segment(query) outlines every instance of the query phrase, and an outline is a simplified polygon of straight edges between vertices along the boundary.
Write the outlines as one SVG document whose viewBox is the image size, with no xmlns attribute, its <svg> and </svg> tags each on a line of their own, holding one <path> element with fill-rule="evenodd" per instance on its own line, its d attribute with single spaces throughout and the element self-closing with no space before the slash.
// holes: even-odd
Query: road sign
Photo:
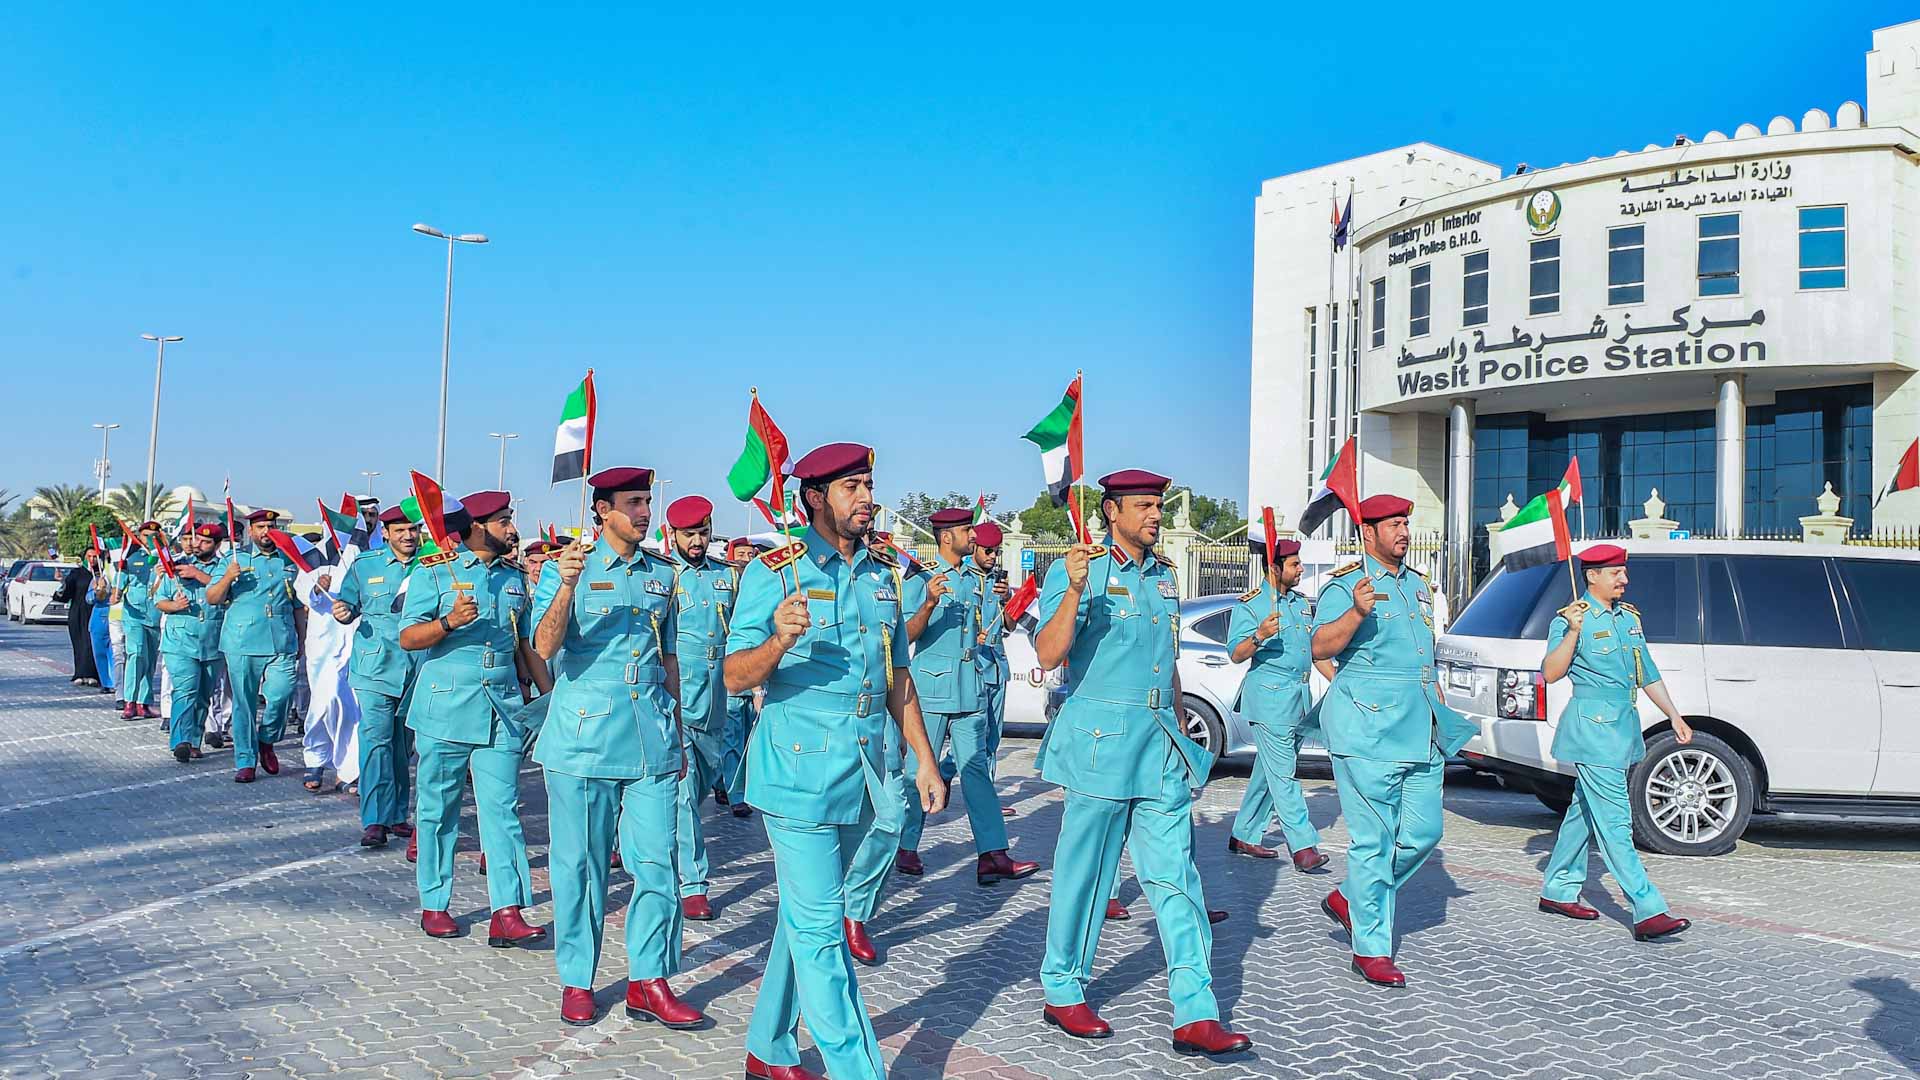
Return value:
<svg viewBox="0 0 1920 1080">
<path fill-rule="evenodd" d="M 1676 540 L 1685 540 L 1690 539 L 1691 535 L 1689 530 L 1680 529 L 1670 530 L 1669 539 Z"/>
<path fill-rule="evenodd" d="M 1031 572 L 1036 568 L 1037 564 L 1035 551 L 1031 549 L 1022 549 L 1021 556 L 1021 565 L 1023 570 Z"/>
</svg>

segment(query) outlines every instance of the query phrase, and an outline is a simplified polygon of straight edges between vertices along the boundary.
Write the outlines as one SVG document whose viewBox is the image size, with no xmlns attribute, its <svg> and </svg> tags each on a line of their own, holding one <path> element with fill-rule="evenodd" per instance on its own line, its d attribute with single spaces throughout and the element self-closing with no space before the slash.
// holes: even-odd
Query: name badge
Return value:
<svg viewBox="0 0 1920 1080">
<path fill-rule="evenodd" d="M 474 588 L 473 582 L 465 582 L 454 580 L 450 586 L 455 590 L 470 590 Z"/>
<path fill-rule="evenodd" d="M 366 584 L 371 585 L 382 584 L 385 580 L 384 575 L 380 576 L 372 576 L 367 579 Z"/>
<path fill-rule="evenodd" d="M 1612 636 L 1611 631 L 1602 630 L 1595 633 L 1594 637 L 1596 640 L 1608 638 Z"/>
<path fill-rule="evenodd" d="M 807 591 L 807 598 L 810 600 L 831 601 L 835 599 L 836 595 L 835 591 L 829 589 L 809 588 Z"/>
<path fill-rule="evenodd" d="M 1177 599 L 1177 589 L 1176 584 L 1172 580 L 1162 579 L 1157 583 L 1160 597 L 1167 599 Z"/>
<path fill-rule="evenodd" d="M 1129 590 L 1123 585 L 1113 584 L 1108 585 L 1107 595 L 1114 596 L 1126 597 L 1130 596 Z"/>
<path fill-rule="evenodd" d="M 603 581 L 596 581 L 589 584 L 590 591 L 606 591 L 614 589 L 614 583 Z"/>
<path fill-rule="evenodd" d="M 644 590 L 650 594 L 662 596 L 670 595 L 671 589 L 667 583 L 654 579 L 647 579 L 644 584 Z"/>
<path fill-rule="evenodd" d="M 717 591 L 733 591 L 734 587 L 733 578 L 729 575 L 715 580 L 712 585 L 713 589 Z"/>
</svg>

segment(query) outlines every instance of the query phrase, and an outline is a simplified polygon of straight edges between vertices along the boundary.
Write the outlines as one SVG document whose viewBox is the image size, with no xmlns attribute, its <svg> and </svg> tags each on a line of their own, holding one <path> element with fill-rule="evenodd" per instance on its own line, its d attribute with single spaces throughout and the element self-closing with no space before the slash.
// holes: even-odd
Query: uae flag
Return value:
<svg viewBox="0 0 1920 1080">
<path fill-rule="evenodd" d="M 1891 493 L 1920 487 L 1920 439 L 1916 439 L 1904 452 L 1893 476 L 1874 499 L 1873 506 L 1877 507 L 1880 501 Z"/>
<path fill-rule="evenodd" d="M 975 507 L 973 508 L 971 524 L 978 525 L 988 518 L 987 507 L 983 491 L 978 495 Z"/>
<path fill-rule="evenodd" d="M 1030 574 L 1018 589 L 1010 595 L 1003 608 L 1005 624 L 1010 629 L 1018 629 L 1031 633 L 1037 629 L 1037 620 L 1030 611 L 1039 594 L 1040 582 L 1039 576 Z"/>
<path fill-rule="evenodd" d="M 1344 506 L 1355 524 L 1360 522 L 1356 459 L 1356 438 L 1350 437 L 1320 477 L 1318 485 L 1301 516 L 1297 531 L 1303 536 L 1310 535 L 1329 519 L 1336 510 Z"/>
<path fill-rule="evenodd" d="M 1503 553 L 1503 564 L 1510 572 L 1569 559 L 1571 555 L 1571 539 L 1566 520 L 1562 489 L 1556 488 L 1532 500 L 1501 528 L 1499 535 Z"/>
<path fill-rule="evenodd" d="M 591 454 L 597 405 L 593 381 L 593 373 L 590 368 L 584 380 L 567 398 L 556 434 L 551 480 L 555 484 L 570 480 L 583 479 L 591 469 Z"/>
<path fill-rule="evenodd" d="M 804 532 L 808 524 L 808 520 L 797 498 L 782 491 L 785 498 L 784 508 L 777 511 L 767 500 L 757 497 L 752 498 L 752 503 L 769 525 L 784 535 L 796 536 Z"/>
<path fill-rule="evenodd" d="M 348 495 L 340 510 L 332 510 L 322 501 L 316 500 L 325 529 L 327 541 L 321 550 L 322 561 L 326 564 L 338 564 L 349 545 L 357 550 L 365 549 L 368 537 L 352 496 Z"/>
<path fill-rule="evenodd" d="M 758 401 L 757 390 L 753 392 L 744 449 L 727 474 L 728 486 L 736 499 L 743 502 L 752 499 L 761 488 L 770 486 L 770 481 L 779 480 L 784 488 L 782 473 L 789 453 L 787 439 Z"/>
<path fill-rule="evenodd" d="M 1059 404 L 1022 437 L 1040 449 L 1044 476 L 1049 496 L 1055 507 L 1068 505 L 1071 486 L 1081 479 L 1085 461 L 1082 445 L 1082 377 L 1076 375 Z"/>
<path fill-rule="evenodd" d="M 420 527 L 423 534 L 418 555 L 422 560 L 433 559 L 430 566 L 453 558 L 458 539 L 449 535 L 445 518 L 446 513 L 464 509 L 459 500 L 445 496 L 440 486 L 431 479 L 417 472 L 410 473 L 412 494 L 402 503 L 403 512 Z"/>
</svg>

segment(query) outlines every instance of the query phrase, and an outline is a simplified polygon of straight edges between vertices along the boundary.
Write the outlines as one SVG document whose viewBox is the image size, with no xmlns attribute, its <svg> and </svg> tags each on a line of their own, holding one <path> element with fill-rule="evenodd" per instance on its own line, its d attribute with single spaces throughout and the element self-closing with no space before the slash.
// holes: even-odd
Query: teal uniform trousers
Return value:
<svg viewBox="0 0 1920 1080">
<path fill-rule="evenodd" d="M 161 660 L 159 613 L 153 604 L 157 588 L 166 584 L 154 556 L 143 550 L 128 555 L 123 566 L 121 580 L 123 618 L 122 622 L 127 658 L 127 667 L 123 698 L 130 704 L 152 705 L 157 699 L 157 670 Z"/>
<path fill-rule="evenodd" d="M 185 745 L 198 745 L 204 737 L 207 711 L 219 682 L 223 661 L 220 646 L 224 609 L 205 603 L 206 585 L 180 576 L 163 579 L 156 591 L 156 598 L 170 601 L 184 596 L 188 601 L 188 609 L 165 616 L 162 626 L 161 656 L 172 682 L 169 748 Z M 214 560 L 183 559 L 183 565 L 211 574 L 215 565 Z"/>
<path fill-rule="evenodd" d="M 679 691 L 682 730 L 686 754 L 686 769 L 678 784 L 677 859 L 680 877 L 678 888 L 680 896 L 705 896 L 709 889 L 710 865 L 700 812 L 703 801 L 717 787 L 727 786 L 730 779 L 724 768 L 729 707 L 722 672 L 728 623 L 735 597 L 735 573 L 727 563 L 705 558 L 694 564 L 676 558 L 672 563 L 678 637 Z"/>
<path fill-rule="evenodd" d="M 635 981 L 663 978 L 679 973 L 683 923 L 676 895 L 678 873 L 671 836 L 678 810 L 678 783 L 672 775 L 627 779 L 588 778 L 548 771 L 545 778 L 549 798 L 550 864 L 555 916 L 555 959 L 562 986 L 592 988 L 602 950 L 611 846 L 607 841 L 616 835 L 625 870 L 634 878 L 626 914 L 627 979 Z"/>
<path fill-rule="evenodd" d="M 727 697 L 727 715 L 723 736 L 721 767 L 721 776 L 726 785 L 729 803 L 739 804 L 745 801 L 745 768 L 746 746 L 756 716 L 752 695 L 731 695 Z"/>
<path fill-rule="evenodd" d="M 418 851 L 416 876 L 422 911 L 444 911 L 450 906 L 463 788 L 470 769 L 481 848 L 487 859 L 486 879 L 491 910 L 532 904 L 532 888 L 524 833 L 518 814 L 518 784 L 523 736 L 496 717 L 491 726 L 491 736 L 486 744 L 448 741 L 422 734 L 417 736 L 418 767 L 416 820 Z"/>
</svg>

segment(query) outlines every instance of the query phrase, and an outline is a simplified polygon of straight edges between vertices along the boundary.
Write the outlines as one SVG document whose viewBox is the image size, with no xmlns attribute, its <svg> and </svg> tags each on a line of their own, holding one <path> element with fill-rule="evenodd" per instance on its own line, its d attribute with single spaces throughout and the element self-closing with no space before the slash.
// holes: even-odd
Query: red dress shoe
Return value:
<svg viewBox="0 0 1920 1080">
<path fill-rule="evenodd" d="M 1227 846 L 1228 853 L 1244 855 L 1259 859 L 1275 859 L 1280 855 L 1275 849 L 1243 842 L 1231 836 Z"/>
<path fill-rule="evenodd" d="M 1123 921 L 1130 920 L 1131 914 L 1127 907 L 1117 899 L 1110 899 L 1107 903 L 1105 914 L 1105 919 L 1111 921 Z"/>
<path fill-rule="evenodd" d="M 484 875 L 487 871 L 487 858 L 484 852 L 479 855 L 478 864 L 478 870 Z"/>
<path fill-rule="evenodd" d="M 749 1052 L 746 1059 L 745 1075 L 753 1080 L 826 1080 L 820 1074 L 816 1074 L 797 1065 L 768 1065 Z"/>
<path fill-rule="evenodd" d="M 711 921 L 714 917 L 714 913 L 707 896 L 703 894 L 682 897 L 680 903 L 684 919 L 694 921 Z"/>
<path fill-rule="evenodd" d="M 418 839 L 417 835 L 409 835 L 407 848 L 405 854 L 406 861 L 413 863 L 417 863 L 418 853 Z"/>
<path fill-rule="evenodd" d="M 1337 889 L 1325 896 L 1321 903 L 1321 909 L 1329 918 L 1343 926 L 1351 937 L 1353 931 L 1349 904 L 1343 894 Z"/>
<path fill-rule="evenodd" d="M 867 932 L 863 922 L 850 919 L 843 918 L 843 927 L 849 950 L 854 959 L 865 965 L 871 966 L 879 964 L 879 955 Z"/>
<path fill-rule="evenodd" d="M 916 851 L 901 849 L 896 854 L 895 870 L 902 874 L 910 876 L 920 876 L 924 874 L 924 866 Z"/>
<path fill-rule="evenodd" d="M 1294 867 L 1298 872 L 1311 874 L 1324 868 L 1329 862 L 1331 858 L 1312 846 L 1292 852 L 1291 859 Z"/>
<path fill-rule="evenodd" d="M 519 906 L 502 907 L 493 912 L 489 927 L 488 945 L 497 948 L 505 948 L 524 945 L 547 937 L 546 929 L 534 927 L 525 922 Z"/>
<path fill-rule="evenodd" d="M 259 742 L 258 747 L 258 752 L 262 766 L 269 775 L 278 775 L 280 771 L 280 763 L 273 745 L 266 742 Z"/>
<path fill-rule="evenodd" d="M 990 886 L 1002 880 L 1017 880 L 1033 875 L 1041 865 L 1037 862 L 1012 860 L 1005 849 L 981 854 L 978 858 L 976 870 L 977 883 L 982 886 Z"/>
<path fill-rule="evenodd" d="M 146 705 L 142 705 L 141 708 L 143 717 L 147 719 L 160 719 L 160 714 L 154 706 Z"/>
<path fill-rule="evenodd" d="M 1541 912 L 1555 914 L 1581 921 L 1592 921 L 1600 918 L 1600 913 L 1593 908 L 1577 902 L 1560 902 L 1540 897 L 1537 907 Z"/>
<path fill-rule="evenodd" d="M 1173 1047 L 1176 1052 L 1189 1055 L 1195 1054 L 1216 1055 L 1235 1053 L 1249 1049 L 1252 1043 L 1248 1037 L 1229 1031 L 1216 1020 L 1202 1020 L 1178 1027 L 1173 1032 Z"/>
<path fill-rule="evenodd" d="M 375 824 L 366 827 L 360 840 L 361 846 L 369 848 L 384 847 L 388 841 L 388 831 L 385 826 Z"/>
<path fill-rule="evenodd" d="M 623 859 L 619 850 L 616 847 L 611 853 L 609 866 L 611 871 L 617 871 L 622 870 L 624 866 Z"/>
<path fill-rule="evenodd" d="M 234 778 L 235 782 L 245 784 L 254 782 L 256 778 L 256 771 L 254 767 L 245 767 L 237 770 Z"/>
<path fill-rule="evenodd" d="M 1084 1003 L 1067 1006 L 1046 1005 L 1042 1015 L 1046 1023 L 1059 1028 L 1066 1033 L 1077 1038 L 1098 1040 L 1112 1037 L 1112 1028 Z"/>
<path fill-rule="evenodd" d="M 1405 988 L 1406 978 L 1389 957 L 1366 957 L 1355 955 L 1352 959 L 1351 968 L 1367 981 L 1375 985 L 1396 988 Z"/>
<path fill-rule="evenodd" d="M 414 837 L 415 829 L 413 825 L 404 821 L 392 823 L 385 827 L 393 835 L 408 838 Z"/>
<path fill-rule="evenodd" d="M 708 1020 L 703 1013 L 677 999 L 664 978 L 629 982 L 626 997 L 626 1010 L 629 1018 L 651 1020 L 675 1030 L 687 1030 L 702 1027 Z"/>
<path fill-rule="evenodd" d="M 421 928 L 429 937 L 446 938 L 458 936 L 460 932 L 459 926 L 448 911 L 442 910 L 437 911 L 423 910 L 421 914 Z"/>
<path fill-rule="evenodd" d="M 572 987 L 563 987 L 561 1006 L 561 1019 L 566 1023 L 573 1026 L 589 1026 L 594 1022 L 597 1012 L 592 991 L 586 988 Z"/>
<path fill-rule="evenodd" d="M 1210 925 L 1217 924 L 1227 921 L 1230 916 L 1230 912 L 1219 909 L 1208 909 L 1208 920 Z"/>
<path fill-rule="evenodd" d="M 1690 920 L 1676 918 L 1663 913 L 1635 923 L 1633 934 L 1637 941 L 1650 941 L 1675 935 L 1688 929 L 1691 925 Z"/>
<path fill-rule="evenodd" d="M 1001 811 L 1003 818 L 1010 818 L 1015 817 L 1017 812 L 1014 807 L 1008 806 L 1002 806 Z"/>
<path fill-rule="evenodd" d="M 132 703 L 128 703 L 122 709 L 120 713 L 120 718 L 124 720 L 131 720 L 141 718 L 138 711 L 138 707 Z"/>
</svg>

